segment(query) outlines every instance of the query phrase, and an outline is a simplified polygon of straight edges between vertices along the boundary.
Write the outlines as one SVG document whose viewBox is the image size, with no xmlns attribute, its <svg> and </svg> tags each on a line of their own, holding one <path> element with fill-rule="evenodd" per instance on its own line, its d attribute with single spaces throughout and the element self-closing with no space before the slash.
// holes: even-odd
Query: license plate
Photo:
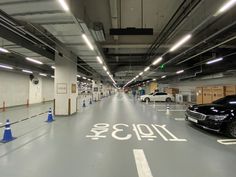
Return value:
<svg viewBox="0 0 236 177">
<path fill-rule="evenodd" d="M 188 121 L 189 120 L 195 123 L 198 123 L 198 120 L 194 119 L 190 117 L 188 117 Z"/>
</svg>

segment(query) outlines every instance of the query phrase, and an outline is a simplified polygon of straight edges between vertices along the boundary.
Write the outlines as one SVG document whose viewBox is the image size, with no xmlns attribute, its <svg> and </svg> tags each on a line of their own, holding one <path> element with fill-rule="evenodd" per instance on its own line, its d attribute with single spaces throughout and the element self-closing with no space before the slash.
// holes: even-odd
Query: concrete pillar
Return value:
<svg viewBox="0 0 236 177">
<path fill-rule="evenodd" d="M 55 87 L 55 115 L 70 115 L 76 113 L 77 109 L 76 108 L 78 92 L 77 77 L 76 78 L 77 72 L 76 59 L 69 53 L 67 53 L 66 57 L 70 57 L 70 59 L 69 59 L 64 56 L 65 54 L 61 56 L 57 54 L 55 56 L 55 68 L 56 66 L 55 73 L 55 77 L 54 81 Z"/>
</svg>

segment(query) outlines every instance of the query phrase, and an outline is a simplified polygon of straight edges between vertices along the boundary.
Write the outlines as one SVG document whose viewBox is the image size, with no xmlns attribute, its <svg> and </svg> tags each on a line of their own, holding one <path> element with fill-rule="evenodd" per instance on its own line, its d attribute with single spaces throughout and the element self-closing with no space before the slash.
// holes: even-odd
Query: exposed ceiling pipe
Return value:
<svg viewBox="0 0 236 177">
<path fill-rule="evenodd" d="M 211 35 L 205 39 L 196 44 L 192 47 L 186 50 L 173 58 L 164 63 L 164 64 L 168 64 L 180 57 L 185 54 L 192 50 L 200 45 L 205 43 L 209 40 L 213 38 L 221 33 L 235 25 L 236 25 L 236 21 L 234 21 L 234 22 L 227 26 L 221 29 L 215 33 Z M 177 64 L 179 64 L 183 63 L 181 62 L 179 63 Z"/>
<path fill-rule="evenodd" d="M 194 58 L 200 55 L 213 49 L 219 46 L 231 41 L 235 39 L 236 39 L 236 36 L 234 36 L 218 44 L 213 46 L 214 47 L 211 47 L 201 52 L 186 59 L 178 63 L 179 64 L 180 64 L 192 59 L 193 58 Z"/>
<path fill-rule="evenodd" d="M 118 23 L 118 17 L 119 19 L 118 14 L 118 0 L 109 0 L 110 4 L 110 10 L 111 18 L 112 28 L 118 28 L 119 24 Z M 118 36 L 114 36 L 114 40 L 118 40 Z"/>
<path fill-rule="evenodd" d="M 18 32 L 5 25 L 2 23 L 0 23 L 0 25 L 7 29 L 20 36 L 32 43 L 36 45 L 37 43 L 28 38 L 22 34 L 21 34 Z M 0 18 L 0 20 L 1 20 L 6 23 L 8 24 L 8 23 Z M 10 25 L 11 27 L 16 28 L 14 26 Z"/>
<path fill-rule="evenodd" d="M 35 36 L 31 33 L 21 28 L 20 28 L 13 23 L 9 23 L 9 20 L 7 20 L 7 22 L 3 20 L 6 23 L 11 27 L 14 28 L 14 29 L 22 32 L 23 30 L 24 34 L 26 34 L 30 35 L 30 36 L 38 41 L 51 49 L 55 52 L 59 52 L 57 50 L 46 43 L 37 37 Z M 20 34 L 12 29 L 11 29 L 5 25 L 1 23 L 0 25 L 4 26 L 4 27 L 20 36 L 31 42 L 35 44 L 38 44 L 27 37 L 21 34 Z M 1 15 L 0 16 L 1 18 L 6 19 L 6 18 Z"/>
<path fill-rule="evenodd" d="M 167 24 L 161 32 L 160 34 L 156 39 L 152 45 L 149 49 L 147 53 L 147 56 L 152 56 L 153 53 L 155 58 L 156 54 L 156 51 L 161 45 L 165 40 L 169 38 L 169 35 L 173 34 L 173 33 L 180 25 L 181 24 L 188 18 L 189 14 L 191 14 L 200 4 L 202 0 L 195 0 L 197 1 L 192 1 L 187 5 L 190 6 L 189 9 L 186 10 L 186 6 L 183 13 L 182 11 L 181 13 L 178 17 L 169 28 L 168 30 L 167 28 L 168 26 L 171 22 L 184 6 L 187 1 L 183 1 L 182 3 L 171 18 Z M 168 34 L 174 27 L 174 31 L 170 32 L 170 34 Z M 162 38 L 160 40 L 160 36 L 163 34 Z M 167 29 L 167 32 L 164 31 Z M 159 39 L 159 43 L 158 41 Z M 165 35 L 166 34 L 168 35 Z"/>
<path fill-rule="evenodd" d="M 201 69 L 198 71 L 197 71 L 192 75 L 191 75 L 184 77 L 183 77 L 178 80 L 184 80 L 193 78 L 197 76 L 197 74 L 201 74 L 203 72 L 202 67 L 201 65 Z"/>
</svg>

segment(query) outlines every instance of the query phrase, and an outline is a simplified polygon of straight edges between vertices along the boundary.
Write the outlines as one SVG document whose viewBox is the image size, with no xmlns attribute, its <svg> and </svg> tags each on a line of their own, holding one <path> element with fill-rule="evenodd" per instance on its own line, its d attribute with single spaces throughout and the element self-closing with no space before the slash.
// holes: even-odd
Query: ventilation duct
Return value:
<svg viewBox="0 0 236 177">
<path fill-rule="evenodd" d="M 97 22 L 93 23 L 93 28 L 90 30 L 95 40 L 95 41 L 100 42 L 104 42 L 105 40 L 105 35 L 103 25 L 101 22 Z"/>
</svg>

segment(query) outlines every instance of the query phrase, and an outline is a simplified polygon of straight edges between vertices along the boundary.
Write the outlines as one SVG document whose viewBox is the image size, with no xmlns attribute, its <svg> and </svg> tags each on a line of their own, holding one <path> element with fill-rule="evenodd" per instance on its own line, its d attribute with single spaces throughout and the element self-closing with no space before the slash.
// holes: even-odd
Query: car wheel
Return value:
<svg viewBox="0 0 236 177">
<path fill-rule="evenodd" d="M 230 137 L 236 138 L 236 121 L 233 121 L 233 122 L 229 124 L 227 128 L 227 132 Z"/>
<path fill-rule="evenodd" d="M 171 98 L 166 98 L 166 102 L 171 102 Z"/>
<path fill-rule="evenodd" d="M 150 99 L 149 98 L 145 98 L 144 101 L 146 102 L 150 102 Z"/>
</svg>

